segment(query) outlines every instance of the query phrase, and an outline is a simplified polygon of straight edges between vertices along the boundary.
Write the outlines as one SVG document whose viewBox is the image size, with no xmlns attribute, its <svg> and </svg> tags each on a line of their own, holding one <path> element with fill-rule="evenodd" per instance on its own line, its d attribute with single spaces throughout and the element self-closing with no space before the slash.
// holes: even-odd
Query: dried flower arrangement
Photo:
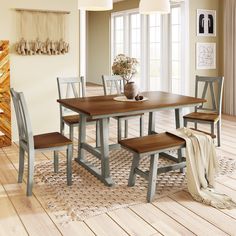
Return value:
<svg viewBox="0 0 236 236">
<path fill-rule="evenodd" d="M 115 57 L 112 67 L 112 70 L 114 75 L 119 75 L 128 82 L 130 81 L 133 76 L 133 75 L 137 73 L 137 70 L 138 62 L 136 58 L 132 58 L 127 56 L 123 54 L 120 54 Z"/>
</svg>

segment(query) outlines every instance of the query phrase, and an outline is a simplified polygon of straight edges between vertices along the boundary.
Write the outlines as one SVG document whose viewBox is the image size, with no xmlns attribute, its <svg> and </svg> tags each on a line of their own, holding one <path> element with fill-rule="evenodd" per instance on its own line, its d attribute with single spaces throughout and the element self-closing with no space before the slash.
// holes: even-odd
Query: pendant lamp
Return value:
<svg viewBox="0 0 236 236">
<path fill-rule="evenodd" d="M 113 1 L 111 0 L 78 0 L 78 9 L 82 10 L 91 11 L 100 11 L 111 10 L 113 7 Z"/>
<path fill-rule="evenodd" d="M 166 14 L 170 13 L 170 1 L 168 0 L 140 0 L 139 9 L 140 14 L 148 14 L 155 13 Z"/>
</svg>

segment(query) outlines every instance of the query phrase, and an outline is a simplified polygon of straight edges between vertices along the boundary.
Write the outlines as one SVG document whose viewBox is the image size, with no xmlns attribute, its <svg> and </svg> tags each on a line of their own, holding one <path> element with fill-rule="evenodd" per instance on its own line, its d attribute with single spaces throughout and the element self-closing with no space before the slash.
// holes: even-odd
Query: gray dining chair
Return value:
<svg viewBox="0 0 236 236">
<path fill-rule="evenodd" d="M 72 141 L 62 135 L 58 132 L 48 133 L 36 135 L 34 137 L 33 133 L 30 120 L 26 103 L 24 96 L 22 92 L 17 92 L 11 87 L 11 93 L 15 110 L 17 120 L 19 139 L 19 167 L 18 182 L 22 183 L 23 179 L 24 167 L 25 153 L 29 154 L 28 155 L 28 166 L 27 189 L 27 196 L 32 196 L 33 181 L 34 169 L 35 151 L 43 151 L 54 150 L 54 171 L 58 173 L 58 151 L 66 149 L 67 153 L 67 185 L 72 185 Z"/>
<path fill-rule="evenodd" d="M 205 123 L 210 124 L 211 128 L 211 136 L 215 138 L 215 125 L 217 125 L 217 134 L 218 146 L 222 145 L 220 141 L 221 129 L 221 124 L 222 102 L 222 98 L 224 77 L 214 77 L 196 76 L 195 89 L 195 97 L 199 97 L 200 93 L 201 97 L 209 101 L 199 106 L 195 107 L 195 111 L 191 113 L 186 115 L 183 117 L 184 121 L 184 126 L 187 127 L 188 122 L 194 123 L 194 128 L 198 131 L 198 123 Z"/>
<path fill-rule="evenodd" d="M 85 97 L 86 95 L 86 89 L 84 77 L 58 77 L 57 80 L 59 99 Z M 79 127 L 80 120 L 80 116 L 76 113 L 76 114 L 69 109 L 66 108 L 61 105 L 60 106 L 60 131 L 64 136 L 65 124 L 69 126 L 69 136 L 72 141 L 73 141 L 74 135 L 74 129 L 75 127 Z M 91 124 L 96 123 L 96 147 L 100 146 L 99 125 L 98 120 L 92 119 L 88 119 L 86 123 Z"/>
<path fill-rule="evenodd" d="M 124 83 L 125 83 L 122 77 L 120 76 L 114 75 L 110 76 L 106 75 L 102 75 L 102 79 L 104 92 L 104 95 L 110 95 L 114 94 L 115 95 L 122 95 L 124 90 Z M 124 131 L 124 138 L 127 138 L 128 136 L 128 120 L 130 119 L 139 118 L 140 120 L 140 136 L 143 136 L 144 134 L 144 113 L 140 113 L 138 114 L 125 116 L 121 116 L 113 117 L 117 120 L 118 136 L 118 140 L 119 142 L 122 138 L 122 122 L 123 120 L 125 124 Z"/>
</svg>

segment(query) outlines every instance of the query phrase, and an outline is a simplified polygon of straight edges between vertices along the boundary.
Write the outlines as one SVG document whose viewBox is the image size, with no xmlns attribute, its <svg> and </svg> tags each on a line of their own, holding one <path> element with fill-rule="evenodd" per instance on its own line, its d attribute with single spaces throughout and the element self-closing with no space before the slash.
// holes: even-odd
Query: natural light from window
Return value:
<svg viewBox="0 0 236 236">
<path fill-rule="evenodd" d="M 139 61 L 139 72 L 135 76 L 135 80 L 141 91 L 146 90 L 166 91 L 180 94 L 184 94 L 185 90 L 184 81 L 184 68 L 185 54 L 183 48 L 184 42 L 184 38 L 183 34 L 185 25 L 182 24 L 183 10 L 182 4 L 176 4 L 171 7 L 171 13 L 167 15 L 154 14 L 148 15 L 140 15 L 137 9 L 121 12 L 112 13 L 112 35 L 111 62 L 117 54 L 123 53 L 129 56 L 134 57 Z"/>
</svg>

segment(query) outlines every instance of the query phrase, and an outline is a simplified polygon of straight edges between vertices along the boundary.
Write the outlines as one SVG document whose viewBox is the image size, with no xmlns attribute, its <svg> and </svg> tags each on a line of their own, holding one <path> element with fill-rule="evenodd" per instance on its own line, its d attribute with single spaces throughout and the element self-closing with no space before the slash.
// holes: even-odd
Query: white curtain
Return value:
<svg viewBox="0 0 236 236">
<path fill-rule="evenodd" d="M 236 115 L 236 0 L 224 0 L 224 74 L 225 78 L 224 85 L 223 111 L 224 113 L 232 115 Z"/>
</svg>

